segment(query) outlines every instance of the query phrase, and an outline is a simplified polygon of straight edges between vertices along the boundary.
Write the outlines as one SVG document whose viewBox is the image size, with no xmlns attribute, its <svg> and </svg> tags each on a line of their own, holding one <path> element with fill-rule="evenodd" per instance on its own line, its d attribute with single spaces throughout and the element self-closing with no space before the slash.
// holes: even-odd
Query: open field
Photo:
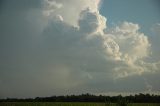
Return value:
<svg viewBox="0 0 160 106">
<path fill-rule="evenodd" d="M 115 106 L 117 105 L 113 103 L 109 105 L 108 105 L 104 103 L 59 103 L 45 102 L 2 102 L 4 103 L 0 103 L 0 106 Z M 156 103 L 132 103 L 128 104 L 128 106 L 160 106 L 160 104 Z"/>
</svg>

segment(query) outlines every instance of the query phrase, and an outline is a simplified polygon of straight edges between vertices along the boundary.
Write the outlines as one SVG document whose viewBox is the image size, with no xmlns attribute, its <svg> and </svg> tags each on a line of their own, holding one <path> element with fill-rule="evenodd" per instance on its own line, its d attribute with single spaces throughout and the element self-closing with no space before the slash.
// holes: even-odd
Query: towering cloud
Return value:
<svg viewBox="0 0 160 106">
<path fill-rule="evenodd" d="M 65 22 L 72 25 L 77 26 L 79 18 L 79 13 L 80 15 L 81 11 L 87 8 L 91 8 L 89 9 L 93 11 L 93 12 L 98 11 L 98 6 L 100 2 L 100 0 L 73 0 L 65 1 L 67 0 L 44 0 L 44 9 L 45 7 L 44 13 L 51 16 L 57 15 L 61 15 L 64 19 Z"/>
<path fill-rule="evenodd" d="M 65 94 L 89 92 L 95 93 L 108 92 L 123 92 L 123 88 L 122 85 L 128 84 L 134 88 L 130 89 L 133 93 L 137 88 L 127 82 L 123 81 L 123 79 L 128 78 L 131 83 L 139 76 L 159 71 L 158 62 L 147 61 L 151 54 L 152 46 L 145 34 L 139 31 L 140 25 L 129 22 L 123 22 L 115 27 L 108 29 L 106 23 L 107 19 L 99 13 L 98 7 L 100 3 L 100 0 L 27 0 L 16 0 L 12 1 L 6 0 L 2 0 L 3 7 L 1 7 L 0 16 L 1 17 L 0 22 L 0 36 L 1 43 L 0 48 L 2 52 L 0 54 L 1 59 L 0 72 L 0 96 L 5 97 L 40 96 L 48 96 L 54 94 L 60 95 L 61 94 Z M 137 85 L 141 85 L 138 91 L 142 91 L 146 89 L 143 85 L 149 85 L 147 82 L 140 78 L 140 82 L 136 81 Z M 116 79 L 120 80 L 118 83 Z M 128 88 L 125 85 L 124 88 Z"/>
</svg>

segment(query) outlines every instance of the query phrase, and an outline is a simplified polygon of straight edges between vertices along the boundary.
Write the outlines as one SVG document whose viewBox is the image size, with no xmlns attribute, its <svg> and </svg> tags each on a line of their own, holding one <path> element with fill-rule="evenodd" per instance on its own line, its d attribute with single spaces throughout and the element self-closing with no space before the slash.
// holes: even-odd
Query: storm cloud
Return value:
<svg viewBox="0 0 160 106">
<path fill-rule="evenodd" d="M 160 64 L 159 59 L 153 61 L 152 52 L 154 52 L 150 38 L 142 32 L 140 32 L 140 26 L 131 22 L 126 21 L 109 28 L 107 26 L 107 18 L 101 15 L 99 11 L 99 5 L 101 1 L 97 0 L 26 0 L 16 0 L 12 1 L 8 0 L 2 0 L 0 10 L 0 64 L 0 97 L 26 97 L 45 96 L 69 94 L 78 94 L 87 92 L 97 94 L 102 93 L 104 94 L 108 92 L 143 92 L 147 91 L 151 92 L 158 91 L 159 87 L 159 82 L 152 83 L 154 80 L 153 76 L 157 74 L 159 75 Z M 158 76 L 156 78 L 158 81 Z"/>
</svg>

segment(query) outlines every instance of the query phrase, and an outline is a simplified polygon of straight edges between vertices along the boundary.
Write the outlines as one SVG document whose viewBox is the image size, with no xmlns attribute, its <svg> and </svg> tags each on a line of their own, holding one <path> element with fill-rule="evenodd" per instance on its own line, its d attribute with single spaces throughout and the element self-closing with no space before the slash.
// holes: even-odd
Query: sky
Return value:
<svg viewBox="0 0 160 106">
<path fill-rule="evenodd" d="M 1 0 L 0 3 L 0 79 L 0 98 L 5 98 L 7 97 L 16 98 L 40 97 L 56 95 L 66 95 L 86 93 L 108 95 L 116 95 L 120 94 L 124 95 L 142 93 L 160 94 L 160 46 L 160 25 L 159 0 L 78 0 Z"/>
<path fill-rule="evenodd" d="M 160 6 L 159 8 L 160 3 L 159 0 L 125 0 L 103 0 L 103 2 L 100 9 L 101 14 L 105 16 L 108 20 L 108 26 L 112 26 L 120 22 L 127 21 L 139 24 L 141 28 L 140 30 L 144 32 L 144 33 L 151 34 L 150 29 L 150 27 L 154 25 L 155 23 L 159 23 L 160 21 L 160 12 L 159 14 Z"/>
</svg>

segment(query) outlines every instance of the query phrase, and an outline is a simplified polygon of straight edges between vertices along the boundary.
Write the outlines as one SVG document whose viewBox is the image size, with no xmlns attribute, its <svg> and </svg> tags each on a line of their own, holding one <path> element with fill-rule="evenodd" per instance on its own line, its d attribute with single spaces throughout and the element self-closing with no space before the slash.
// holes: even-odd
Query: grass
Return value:
<svg viewBox="0 0 160 106">
<path fill-rule="evenodd" d="M 60 103 L 45 102 L 2 102 L 1 104 L 0 102 L 0 106 L 117 106 L 117 104 L 113 103 L 108 104 L 102 103 L 64 103 L 58 102 Z M 156 103 L 131 103 L 127 104 L 127 106 L 160 106 L 160 104 Z"/>
</svg>

